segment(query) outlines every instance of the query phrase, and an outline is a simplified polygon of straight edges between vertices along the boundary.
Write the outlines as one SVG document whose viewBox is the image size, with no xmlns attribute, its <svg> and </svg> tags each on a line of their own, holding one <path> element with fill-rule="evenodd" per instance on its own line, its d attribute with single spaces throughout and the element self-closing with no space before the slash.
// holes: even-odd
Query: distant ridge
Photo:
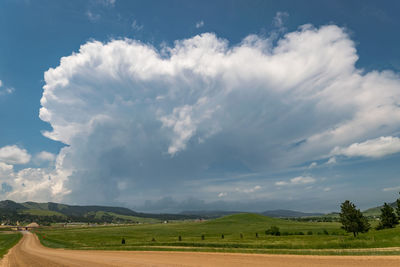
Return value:
<svg viewBox="0 0 400 267">
<path fill-rule="evenodd" d="M 184 211 L 179 214 L 186 215 L 195 215 L 207 218 L 217 218 L 229 215 L 238 214 L 244 212 L 236 211 L 230 211 L 212 210 L 201 210 L 197 211 Z"/>
<path fill-rule="evenodd" d="M 130 209 L 121 207 L 101 206 L 87 206 L 69 205 L 51 202 L 44 203 L 28 202 L 19 203 L 9 200 L 0 201 L 0 220 L 13 222 L 20 221 L 34 221 L 51 223 L 52 222 L 63 222 L 67 221 L 72 222 L 110 222 L 108 223 L 115 222 L 130 223 L 137 222 L 152 222 L 168 220 L 198 219 L 200 217 L 196 215 L 172 214 L 156 214 L 136 212 Z"/>
<path fill-rule="evenodd" d="M 271 210 L 257 213 L 259 214 L 270 217 L 281 218 L 293 218 L 298 217 L 296 218 L 304 217 L 321 216 L 325 214 L 321 213 L 308 213 L 290 210 L 286 210 L 281 209 L 277 210 Z M 219 211 L 215 210 L 213 211 L 201 210 L 199 211 L 185 211 L 180 213 L 180 214 L 193 215 L 197 215 L 205 217 L 214 218 L 241 213 L 246 213 L 242 211 Z"/>
<path fill-rule="evenodd" d="M 265 215 L 264 216 L 280 218 L 294 218 L 318 216 L 321 216 L 325 214 L 321 213 L 308 213 L 290 210 L 287 210 L 280 209 L 276 210 L 273 210 L 265 211 L 259 214 Z"/>
</svg>

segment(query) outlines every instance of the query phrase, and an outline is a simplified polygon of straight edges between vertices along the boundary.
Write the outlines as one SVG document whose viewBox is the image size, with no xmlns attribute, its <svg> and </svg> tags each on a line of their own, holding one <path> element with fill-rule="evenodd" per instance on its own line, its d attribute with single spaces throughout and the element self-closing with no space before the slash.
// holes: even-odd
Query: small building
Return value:
<svg viewBox="0 0 400 267">
<path fill-rule="evenodd" d="M 21 227 L 25 230 L 31 230 L 39 227 L 39 224 L 35 223 L 37 222 L 33 222 L 29 224 L 23 227 Z"/>
</svg>

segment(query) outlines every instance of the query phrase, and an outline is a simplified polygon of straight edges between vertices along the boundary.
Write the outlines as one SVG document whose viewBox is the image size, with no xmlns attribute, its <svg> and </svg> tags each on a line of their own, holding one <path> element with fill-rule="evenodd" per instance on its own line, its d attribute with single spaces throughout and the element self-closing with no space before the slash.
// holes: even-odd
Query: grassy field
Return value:
<svg viewBox="0 0 400 267">
<path fill-rule="evenodd" d="M 211 251 L 248 252 L 267 253 L 326 254 L 346 254 L 347 252 L 335 250 L 350 249 L 396 247 L 400 246 L 400 228 L 379 231 L 373 230 L 356 238 L 340 229 L 340 224 L 332 222 L 299 222 L 277 219 L 254 214 L 238 214 L 204 222 L 180 222 L 165 224 L 149 224 L 126 226 L 79 228 L 69 229 L 45 228 L 37 231 L 38 236 L 45 246 L 57 248 L 82 249 L 129 250 L 186 250 Z M 266 235 L 265 231 L 272 226 L 280 227 L 281 236 Z M 348 254 L 363 254 L 363 251 L 353 251 Z M 393 254 L 386 251 L 384 252 L 374 252 L 374 254 Z M 317 250 L 328 249 L 333 250 L 327 253 Z M 126 240 L 126 245 L 121 244 L 122 237 Z"/>
<path fill-rule="evenodd" d="M 15 233 L 3 232 L 5 233 L 0 232 L 0 258 L 1 258 L 6 254 L 8 250 L 16 244 L 17 244 L 20 239 L 22 236 L 22 234 L 20 233 Z"/>
</svg>

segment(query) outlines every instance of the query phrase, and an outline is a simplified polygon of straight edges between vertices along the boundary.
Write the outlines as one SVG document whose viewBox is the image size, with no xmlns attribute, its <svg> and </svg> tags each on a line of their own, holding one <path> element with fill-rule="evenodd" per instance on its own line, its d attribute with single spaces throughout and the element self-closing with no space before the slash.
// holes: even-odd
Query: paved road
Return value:
<svg viewBox="0 0 400 267">
<path fill-rule="evenodd" d="M 84 251 L 55 249 L 47 248 L 41 245 L 37 237 L 29 232 L 25 232 L 22 239 L 5 257 L 0 265 L 1 267 L 10 266 L 48 267 L 53 266 L 81 266 L 90 267 L 94 266 L 98 267 L 107 266 L 211 266 L 219 266 L 223 267 L 228 266 L 263 266 L 286 267 L 290 266 L 303 267 L 351 266 L 374 267 L 400 266 L 400 256 L 317 256 L 283 255 L 247 254 L 211 253 L 189 252 L 165 252 L 111 251 Z"/>
</svg>

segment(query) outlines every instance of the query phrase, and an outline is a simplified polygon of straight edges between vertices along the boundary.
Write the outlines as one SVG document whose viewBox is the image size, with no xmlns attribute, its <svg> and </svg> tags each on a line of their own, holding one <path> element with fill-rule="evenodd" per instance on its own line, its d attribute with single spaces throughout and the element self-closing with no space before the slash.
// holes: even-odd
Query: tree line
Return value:
<svg viewBox="0 0 400 267">
<path fill-rule="evenodd" d="M 347 200 L 341 204 L 340 221 L 342 223 L 342 227 L 346 232 L 353 233 L 354 237 L 357 237 L 358 234 L 368 232 L 371 226 L 367 219 L 360 210 L 356 208 L 355 204 Z M 395 209 L 387 203 L 384 203 L 381 209 L 380 208 L 381 213 L 379 217 L 379 223 L 376 229 L 380 230 L 388 228 L 392 228 L 399 224 L 400 216 L 400 198 L 396 200 L 396 205 Z"/>
</svg>

